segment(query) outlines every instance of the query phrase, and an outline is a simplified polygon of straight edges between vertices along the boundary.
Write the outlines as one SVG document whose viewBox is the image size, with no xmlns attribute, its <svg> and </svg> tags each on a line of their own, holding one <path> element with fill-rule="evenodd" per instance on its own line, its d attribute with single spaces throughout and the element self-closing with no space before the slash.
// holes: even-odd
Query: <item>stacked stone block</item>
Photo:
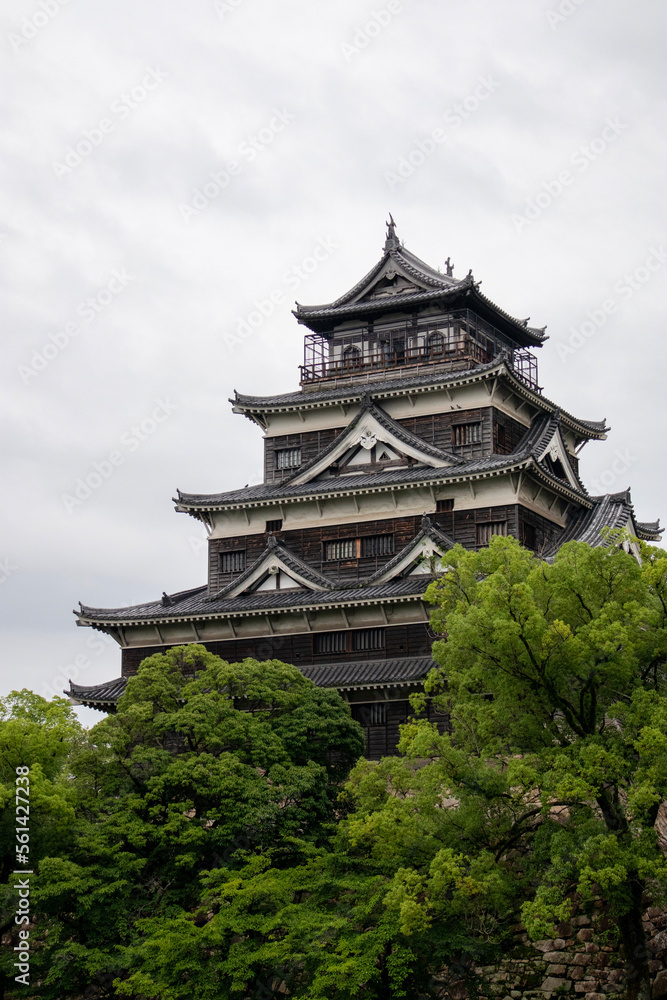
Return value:
<svg viewBox="0 0 667 1000">
<path fill-rule="evenodd" d="M 598 902 L 590 915 L 580 914 L 554 928 L 554 938 L 531 942 L 521 923 L 514 926 L 514 946 L 497 966 L 479 966 L 474 969 L 475 985 L 474 992 L 460 975 L 453 977 L 443 976 L 441 997 L 445 1000 L 468 1000 L 473 992 L 478 1000 L 554 1000 L 566 996 L 573 1000 L 610 1000 L 615 997 L 622 997 L 626 991 L 625 968 L 617 949 L 605 943 L 605 932 L 611 928 L 610 920 L 602 912 L 602 904 Z M 644 921 L 654 1000 L 667 997 L 667 912 L 652 906 L 645 912 Z"/>
</svg>

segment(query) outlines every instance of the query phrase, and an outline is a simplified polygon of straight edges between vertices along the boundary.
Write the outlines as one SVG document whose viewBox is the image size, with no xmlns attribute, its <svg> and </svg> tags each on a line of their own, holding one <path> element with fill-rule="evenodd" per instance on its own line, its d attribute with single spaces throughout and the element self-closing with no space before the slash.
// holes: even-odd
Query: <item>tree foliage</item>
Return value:
<svg viewBox="0 0 667 1000">
<path fill-rule="evenodd" d="M 630 995 L 649 995 L 648 957 L 641 919 L 647 895 L 660 902 L 667 886 L 667 868 L 654 827 L 659 806 L 667 797 L 667 701 L 665 666 L 667 647 L 667 560 L 662 550 L 644 547 L 642 566 L 622 548 L 623 537 L 611 535 L 605 548 L 570 542 L 561 549 L 551 565 L 539 560 L 511 539 L 494 538 L 489 548 L 475 554 L 458 548 L 447 554 L 445 574 L 430 587 L 429 597 L 438 605 L 434 623 L 444 636 L 433 649 L 441 668 L 430 677 L 427 687 L 452 714 L 452 735 L 438 740 L 421 725 L 403 736 L 410 753 L 436 756 L 460 802 L 459 812 L 481 810 L 471 826 L 486 829 L 497 860 L 514 872 L 524 897 L 523 916 L 533 936 L 548 935 L 553 925 L 570 914 L 574 894 L 585 903 L 600 894 L 617 929 L 627 965 Z"/>
<path fill-rule="evenodd" d="M 41 802 L 55 825 L 40 847 L 34 974 L 42 979 L 33 995 L 53 999 L 132 997 L 138 1000 L 241 1000 L 287 994 L 303 1000 L 379 1000 L 438 997 L 441 974 L 478 983 L 480 966 L 492 964 L 512 940 L 512 926 L 521 914 L 532 936 L 550 936 L 554 923 L 601 898 L 626 961 L 629 997 L 651 995 L 641 917 L 645 904 L 666 899 L 667 867 L 653 828 L 658 809 L 667 798 L 667 559 L 661 550 L 643 547 L 641 566 L 612 535 L 606 549 L 571 543 L 549 565 L 504 537 L 476 554 L 457 547 L 446 555 L 442 575 L 430 587 L 438 667 L 427 680 L 427 692 L 452 722 L 447 734 L 419 717 L 426 695 L 414 697 L 415 718 L 402 728 L 401 757 L 361 761 L 362 733 L 338 695 L 315 688 L 297 669 L 277 661 L 228 664 L 199 646 L 182 647 L 145 660 L 113 714 L 84 737 L 66 707 L 21 694 L 5 710 L 0 737 L 10 776 L 17 747 L 29 753 L 45 790 Z"/>
<path fill-rule="evenodd" d="M 229 664 L 198 646 L 177 648 L 148 658 L 130 681 L 116 713 L 98 724 L 70 758 L 76 796 L 76 820 L 67 849 L 41 859 L 35 897 L 41 916 L 41 943 L 34 956 L 34 974 L 43 976 L 42 998 L 77 996 L 92 984 L 102 996 L 115 996 L 114 980 L 129 976 L 143 935 L 141 922 L 188 914 L 188 919 L 200 921 L 203 875 L 235 862 L 244 847 L 263 854 L 290 837 L 300 837 L 315 847 L 324 837 L 324 825 L 333 818 L 338 784 L 363 749 L 362 733 L 337 694 L 318 689 L 295 668 L 276 661 Z"/>
</svg>

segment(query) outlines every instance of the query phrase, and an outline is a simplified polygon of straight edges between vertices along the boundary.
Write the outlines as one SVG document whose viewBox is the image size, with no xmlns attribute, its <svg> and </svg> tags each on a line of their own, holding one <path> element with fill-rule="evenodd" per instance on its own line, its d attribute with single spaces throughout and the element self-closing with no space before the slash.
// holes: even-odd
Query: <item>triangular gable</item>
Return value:
<svg viewBox="0 0 667 1000">
<path fill-rule="evenodd" d="M 433 284 L 421 281 L 403 267 L 398 253 L 386 256 L 375 278 L 370 281 L 350 302 L 361 302 L 383 298 L 387 298 L 399 294 L 409 294 L 433 289 Z"/>
<path fill-rule="evenodd" d="M 388 563 L 377 572 L 368 582 L 374 585 L 388 582 L 400 577 L 418 575 L 433 575 L 439 561 L 445 553 L 454 547 L 454 541 L 432 524 L 431 519 L 424 515 L 422 519 L 422 531 Z"/>
<path fill-rule="evenodd" d="M 433 468 L 444 468 L 463 463 L 461 459 L 429 444 L 405 429 L 371 401 L 369 397 L 365 397 L 360 412 L 345 430 L 319 456 L 284 483 L 295 487 L 317 479 L 335 467 L 333 473 L 336 477 L 354 472 L 355 468 L 362 467 L 368 472 L 369 465 L 377 464 L 379 472 L 383 467 L 381 463 L 402 461 L 406 466 L 409 460 L 416 464 Z"/>
<path fill-rule="evenodd" d="M 383 256 L 359 282 L 333 302 L 329 304 L 329 308 L 338 308 L 397 294 L 410 294 L 441 289 L 447 291 L 470 284 L 469 279 L 458 280 L 453 277 L 451 268 L 447 261 L 447 273 L 443 274 L 431 267 L 404 247 L 396 235 L 395 224 L 391 220 L 388 227 Z M 319 307 L 306 307 L 298 306 L 297 313 L 306 312 Z"/>
<path fill-rule="evenodd" d="M 582 486 L 571 466 L 559 427 L 557 425 L 553 433 L 546 443 L 542 442 L 542 446 L 536 455 L 537 460 L 545 466 L 549 472 L 558 478 L 566 480 L 575 490 L 582 491 Z"/>
<path fill-rule="evenodd" d="M 334 583 L 313 569 L 277 541 L 274 536 L 270 536 L 266 547 L 259 557 L 243 574 L 220 590 L 211 600 L 217 600 L 221 598 L 232 598 L 255 591 L 269 591 L 305 588 L 314 591 L 323 591 L 333 588 Z"/>
</svg>

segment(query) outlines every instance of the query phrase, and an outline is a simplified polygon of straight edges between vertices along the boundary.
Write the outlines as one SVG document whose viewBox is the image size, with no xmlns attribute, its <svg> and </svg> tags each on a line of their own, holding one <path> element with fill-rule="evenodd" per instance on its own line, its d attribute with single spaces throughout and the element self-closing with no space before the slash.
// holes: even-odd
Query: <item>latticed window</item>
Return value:
<svg viewBox="0 0 667 1000">
<path fill-rule="evenodd" d="M 437 357 L 443 355 L 445 348 L 445 339 L 443 334 L 440 330 L 428 336 L 428 348 L 430 355 Z"/>
<path fill-rule="evenodd" d="M 364 727 L 379 725 L 386 725 L 387 719 L 387 707 L 386 703 L 377 703 L 373 704 L 353 705 L 351 709 L 352 718 Z"/>
<path fill-rule="evenodd" d="M 361 557 L 366 558 L 371 557 L 391 555 L 394 553 L 394 536 L 390 534 L 362 537 L 360 541 Z"/>
<path fill-rule="evenodd" d="M 481 442 L 481 422 L 470 423 L 454 425 L 452 429 L 452 442 L 454 446 L 462 446 Z"/>
<path fill-rule="evenodd" d="M 220 553 L 221 573 L 235 573 L 245 570 L 246 566 L 246 553 L 244 549 L 238 551 L 224 552 Z"/>
<path fill-rule="evenodd" d="M 301 465 L 301 448 L 292 448 L 290 449 L 283 449 L 276 451 L 276 466 L 278 470 L 297 468 Z"/>
<path fill-rule="evenodd" d="M 344 539 L 326 542 L 324 546 L 324 557 L 326 561 L 346 560 L 355 559 L 357 556 L 357 541 L 354 539 Z"/>
<path fill-rule="evenodd" d="M 368 629 L 320 633 L 315 635 L 313 649 L 315 655 L 339 653 L 350 653 L 381 649 L 385 648 L 385 632 L 383 628 Z"/>
<path fill-rule="evenodd" d="M 447 498 L 447 499 L 436 500 L 436 513 L 450 512 L 454 510 L 454 498 Z"/>
<path fill-rule="evenodd" d="M 365 629 L 353 633 L 354 643 L 354 648 L 356 651 L 380 649 L 384 647 L 385 641 L 384 629 Z"/>
<path fill-rule="evenodd" d="M 338 632 L 322 633 L 314 636 L 314 650 L 315 654 L 337 653 L 347 651 L 347 634 L 344 630 Z"/>
<path fill-rule="evenodd" d="M 394 536 L 390 534 L 367 536 L 355 539 L 347 539 L 324 542 L 324 557 L 325 561 L 345 560 L 380 557 L 394 554 Z"/>
<path fill-rule="evenodd" d="M 282 530 L 283 523 L 282 519 L 275 519 L 266 521 L 266 532 L 278 532 Z"/>
<path fill-rule="evenodd" d="M 345 368 L 357 368 L 361 366 L 361 351 L 356 346 L 347 346 L 343 352 L 343 363 Z"/>
<path fill-rule="evenodd" d="M 507 536 L 507 521 L 498 521 L 496 522 L 489 522 L 477 525 L 477 545 L 483 547 L 488 545 L 491 538 L 493 535 Z"/>
</svg>

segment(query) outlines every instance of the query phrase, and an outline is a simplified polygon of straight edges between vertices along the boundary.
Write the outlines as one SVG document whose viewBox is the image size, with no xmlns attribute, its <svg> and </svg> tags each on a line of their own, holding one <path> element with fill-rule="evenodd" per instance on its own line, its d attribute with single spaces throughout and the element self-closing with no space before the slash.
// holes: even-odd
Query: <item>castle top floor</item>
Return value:
<svg viewBox="0 0 667 1000">
<path fill-rule="evenodd" d="M 373 377 L 388 378 L 427 371 L 466 369 L 486 364 L 504 354 L 516 373 L 531 389 L 539 391 L 536 359 L 530 348 L 540 347 L 546 339 L 544 329 L 529 328 L 527 320 L 519 320 L 506 313 L 483 295 L 471 271 L 462 279 L 455 279 L 450 259 L 445 264 L 445 273 L 430 267 L 401 245 L 390 216 L 383 256 L 365 277 L 340 298 L 326 305 L 306 306 L 298 304 L 293 315 L 312 332 L 305 335 L 301 383 L 303 389 L 322 388 L 333 381 Z"/>
</svg>

